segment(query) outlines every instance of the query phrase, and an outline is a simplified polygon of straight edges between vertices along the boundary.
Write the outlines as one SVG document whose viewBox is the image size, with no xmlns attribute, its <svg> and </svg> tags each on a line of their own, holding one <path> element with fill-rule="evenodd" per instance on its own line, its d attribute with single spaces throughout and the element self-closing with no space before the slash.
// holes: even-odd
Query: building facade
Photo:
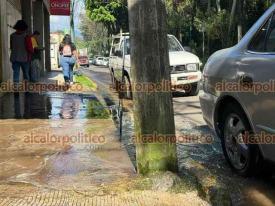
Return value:
<svg viewBox="0 0 275 206">
<path fill-rule="evenodd" d="M 49 4 L 49 0 L 0 0 L 0 23 L 1 27 L 0 40 L 0 82 L 4 82 L 12 79 L 12 71 L 11 64 L 9 60 L 10 50 L 9 39 L 10 41 L 10 34 L 14 32 L 13 26 L 17 20 L 24 19 L 29 26 L 28 33 L 31 34 L 35 30 L 39 31 L 41 35 L 39 41 L 40 46 L 46 48 L 42 53 L 41 64 L 41 68 L 40 75 L 43 76 L 45 72 L 51 70 L 50 55 L 50 21 Z"/>
</svg>

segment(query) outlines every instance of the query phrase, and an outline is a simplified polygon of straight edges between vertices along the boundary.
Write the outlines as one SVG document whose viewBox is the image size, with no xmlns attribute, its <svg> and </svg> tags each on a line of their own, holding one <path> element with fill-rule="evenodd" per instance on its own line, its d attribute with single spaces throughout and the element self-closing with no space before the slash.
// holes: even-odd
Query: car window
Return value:
<svg viewBox="0 0 275 206">
<path fill-rule="evenodd" d="M 125 50 L 124 49 L 124 42 L 126 42 L 125 55 L 129 55 L 130 53 L 130 40 L 128 37 L 126 40 L 122 40 L 120 48 L 121 51 Z"/>
<path fill-rule="evenodd" d="M 272 20 L 271 20 L 269 28 L 268 33 L 266 40 L 266 51 L 269 52 L 275 52 L 275 15 L 273 15 Z"/>
<path fill-rule="evenodd" d="M 113 41 L 113 43 L 111 51 L 111 55 L 114 56 L 115 56 L 115 52 L 119 50 L 119 48 L 120 38 L 115 38 Z"/>
<path fill-rule="evenodd" d="M 266 46 L 265 41 L 267 34 L 267 32 L 270 21 L 271 18 L 266 22 L 265 23 L 258 32 L 253 38 L 250 44 L 249 49 L 251 51 L 260 52 L 264 52 L 266 51 L 265 44 Z"/>
<path fill-rule="evenodd" d="M 169 52 L 183 51 L 183 49 L 181 45 L 179 43 L 175 38 L 176 37 L 170 36 L 168 36 L 168 42 Z"/>
</svg>

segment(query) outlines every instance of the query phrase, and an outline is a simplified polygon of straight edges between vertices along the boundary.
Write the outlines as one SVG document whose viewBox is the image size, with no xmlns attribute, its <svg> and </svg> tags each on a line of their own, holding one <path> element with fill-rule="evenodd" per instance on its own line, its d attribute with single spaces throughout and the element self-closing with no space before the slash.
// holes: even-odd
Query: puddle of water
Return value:
<svg viewBox="0 0 275 206">
<path fill-rule="evenodd" d="M 94 94 L 88 95 L 58 93 L 49 93 L 45 94 L 31 93 L 8 93 L 0 98 L 0 119 L 101 119 L 101 118 L 105 119 L 109 118 L 109 113 L 108 109 L 103 106 Z"/>
</svg>

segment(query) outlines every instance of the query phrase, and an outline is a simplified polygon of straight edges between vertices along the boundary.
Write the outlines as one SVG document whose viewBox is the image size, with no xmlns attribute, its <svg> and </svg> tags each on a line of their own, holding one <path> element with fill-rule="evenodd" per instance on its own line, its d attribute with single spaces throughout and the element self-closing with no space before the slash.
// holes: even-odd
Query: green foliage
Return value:
<svg viewBox="0 0 275 206">
<path fill-rule="evenodd" d="M 100 102 L 93 100 L 88 103 L 87 118 L 92 119 L 108 119 L 110 117 L 110 113 Z"/>
<path fill-rule="evenodd" d="M 80 24 L 79 28 L 81 32 L 83 39 L 83 40 L 79 42 L 82 48 L 88 48 L 90 56 L 99 55 L 105 56 L 109 54 L 110 47 L 110 43 L 111 41 L 109 35 L 108 37 L 108 32 L 105 26 L 101 23 L 100 23 L 93 21 L 86 16 L 85 14 L 80 16 Z"/>
<path fill-rule="evenodd" d="M 215 51 L 223 48 L 232 46 L 237 43 L 237 25 L 241 26 L 244 35 L 247 31 L 272 3 L 272 0 L 267 1 L 257 0 L 242 0 L 240 1 L 236 0 L 237 5 L 233 13 L 232 19 L 231 18 L 233 0 L 176 0 L 166 0 L 168 23 L 168 32 L 173 34 L 185 45 L 191 46 L 195 53 L 196 53 L 202 58 L 203 56 L 202 51 L 203 37 L 202 33 L 205 32 L 205 59 Z M 232 25 L 230 26 L 230 20 L 232 20 Z"/>
<path fill-rule="evenodd" d="M 194 52 L 202 58 L 203 56 L 203 41 L 204 43 L 205 52 L 204 57 L 205 59 L 215 51 L 223 48 L 232 46 L 237 43 L 237 25 L 241 26 L 244 35 L 248 30 L 263 13 L 275 1 L 271 0 L 262 1 L 264 0 L 165 0 L 166 4 L 167 13 L 168 33 L 174 34 L 182 43 L 185 46 L 191 46 Z M 85 0 L 87 13 L 88 17 L 94 22 L 102 24 L 107 29 L 107 36 L 118 33 L 122 28 L 124 32 L 129 30 L 128 29 L 127 0 L 109 0 L 107 4 L 102 0 Z M 232 7 L 234 1 L 236 1 L 236 9 Z M 205 39 L 203 39 L 203 32 L 205 35 Z"/>
<path fill-rule="evenodd" d="M 127 0 L 109 0 L 107 4 L 106 2 L 102 0 L 85 0 L 85 3 L 88 17 L 93 21 L 99 23 L 101 23 L 107 27 L 109 36 L 111 34 L 118 33 L 121 29 L 128 30 L 128 21 Z"/>
</svg>

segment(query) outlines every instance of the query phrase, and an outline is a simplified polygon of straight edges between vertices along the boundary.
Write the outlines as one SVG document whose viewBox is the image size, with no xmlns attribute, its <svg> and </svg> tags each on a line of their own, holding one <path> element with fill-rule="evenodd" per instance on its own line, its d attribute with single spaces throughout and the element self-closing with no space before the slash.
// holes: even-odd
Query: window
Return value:
<svg viewBox="0 0 275 206">
<path fill-rule="evenodd" d="M 266 51 L 269 52 L 275 52 L 275 15 L 273 15 L 270 25 L 267 36 L 266 41 Z"/>
<path fill-rule="evenodd" d="M 183 48 L 182 47 L 175 38 L 176 37 L 170 36 L 168 36 L 168 42 L 169 52 L 172 52 L 183 51 Z"/>
<path fill-rule="evenodd" d="M 126 43 L 125 48 L 125 55 L 130 55 L 130 40 L 131 39 L 127 38 L 125 40 Z M 124 40 L 122 40 L 120 49 L 121 51 L 122 53 L 124 49 Z"/>
<path fill-rule="evenodd" d="M 254 37 L 251 42 L 250 47 L 249 45 L 249 50 L 257 52 L 265 52 L 266 48 L 265 50 L 265 41 L 270 20 L 271 19 L 269 19 L 258 32 Z"/>
<path fill-rule="evenodd" d="M 254 37 L 251 42 L 250 47 L 249 45 L 249 50 L 257 52 L 275 52 L 275 13 L 273 13 L 272 17 L 270 17 L 258 32 Z"/>
<path fill-rule="evenodd" d="M 119 51 L 119 47 L 120 39 L 119 38 L 115 38 L 113 41 L 113 45 L 111 51 L 111 56 L 115 56 L 115 53 L 118 49 Z"/>
</svg>

